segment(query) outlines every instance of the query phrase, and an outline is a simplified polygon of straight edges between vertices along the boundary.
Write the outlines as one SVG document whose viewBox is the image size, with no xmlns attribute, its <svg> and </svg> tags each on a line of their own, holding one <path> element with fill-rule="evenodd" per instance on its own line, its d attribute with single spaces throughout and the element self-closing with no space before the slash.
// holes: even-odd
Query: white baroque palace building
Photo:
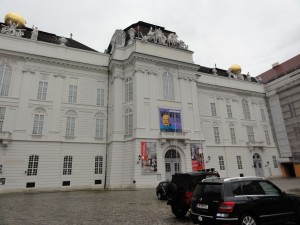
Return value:
<svg viewBox="0 0 300 225">
<path fill-rule="evenodd" d="M 97 189 L 136 188 L 155 187 L 160 180 L 171 179 L 172 174 L 180 172 L 189 172 L 201 169 L 214 168 L 222 177 L 255 175 L 262 176 L 281 176 L 278 152 L 272 137 L 272 131 L 267 111 L 264 86 L 248 75 L 241 74 L 240 68 L 236 65 L 227 70 L 203 67 L 194 63 L 192 53 L 183 41 L 179 40 L 176 34 L 161 27 L 139 21 L 123 30 L 116 30 L 105 53 L 100 53 L 70 38 L 66 38 L 29 28 L 18 29 L 11 24 L 1 23 L 0 50 L 0 192 L 44 190 Z"/>
</svg>

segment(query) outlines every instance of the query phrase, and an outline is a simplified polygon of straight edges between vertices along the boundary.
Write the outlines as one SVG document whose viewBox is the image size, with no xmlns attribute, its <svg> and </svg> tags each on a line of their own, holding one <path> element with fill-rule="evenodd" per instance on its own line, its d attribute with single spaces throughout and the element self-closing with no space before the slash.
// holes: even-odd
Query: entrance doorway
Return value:
<svg viewBox="0 0 300 225">
<path fill-rule="evenodd" d="M 264 173 L 262 165 L 262 160 L 260 155 L 256 153 L 253 156 L 253 164 L 255 171 L 256 176 L 263 177 L 264 177 Z"/>
<path fill-rule="evenodd" d="M 181 172 L 181 166 L 180 155 L 178 151 L 173 149 L 169 150 L 168 150 L 165 155 L 165 168 L 166 178 L 167 180 L 171 180 L 173 174 Z"/>
</svg>

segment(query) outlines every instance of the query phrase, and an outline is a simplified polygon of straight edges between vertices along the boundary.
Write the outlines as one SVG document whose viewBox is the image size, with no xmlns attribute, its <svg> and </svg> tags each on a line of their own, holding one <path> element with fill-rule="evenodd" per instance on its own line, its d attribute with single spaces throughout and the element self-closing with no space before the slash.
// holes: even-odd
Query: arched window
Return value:
<svg viewBox="0 0 300 225">
<path fill-rule="evenodd" d="M 6 64 L 2 64 L 4 65 L 0 65 L 0 95 L 3 96 L 8 96 L 9 89 L 10 85 L 12 72 L 12 68 Z"/>
<path fill-rule="evenodd" d="M 74 138 L 75 130 L 75 125 L 76 113 L 73 111 L 68 111 L 66 114 L 67 117 L 66 122 L 66 134 L 65 136 L 69 138 Z"/>
<path fill-rule="evenodd" d="M 163 99 L 168 100 L 175 100 L 174 89 L 174 83 L 172 74 L 168 72 L 165 72 L 162 77 L 163 87 Z"/>
<path fill-rule="evenodd" d="M 103 115 L 99 113 L 100 114 L 98 114 L 94 117 L 96 117 L 96 122 L 95 137 L 97 139 L 103 139 L 104 137 L 104 117 Z"/>
<path fill-rule="evenodd" d="M 133 112 L 131 108 L 127 108 L 125 111 L 125 133 L 126 135 L 134 133 L 133 132 Z"/>
<path fill-rule="evenodd" d="M 125 80 L 125 102 L 132 101 L 133 99 L 133 81 L 131 77 L 127 77 Z"/>
<path fill-rule="evenodd" d="M 247 119 L 251 119 L 249 107 L 248 102 L 245 98 L 244 100 L 243 98 L 242 103 L 244 115 L 244 118 Z"/>
</svg>

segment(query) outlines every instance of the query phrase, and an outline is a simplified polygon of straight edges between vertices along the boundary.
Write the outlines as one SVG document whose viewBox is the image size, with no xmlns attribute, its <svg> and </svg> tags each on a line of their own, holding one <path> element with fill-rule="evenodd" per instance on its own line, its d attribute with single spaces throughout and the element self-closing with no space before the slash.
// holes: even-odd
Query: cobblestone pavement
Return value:
<svg viewBox="0 0 300 225">
<path fill-rule="evenodd" d="M 166 201 L 161 201 L 156 198 L 154 189 L 141 189 L 143 190 L 125 191 L 79 191 L 67 192 L 19 194 L 4 194 L 0 195 L 0 225 L 95 225 L 108 225 L 112 224 L 132 225 L 146 225 L 185 224 L 191 224 L 188 217 L 184 219 L 177 219 L 172 213 Z"/>
<path fill-rule="evenodd" d="M 120 191 L 83 191 L 61 192 L 37 193 L 22 193 L 0 194 L 0 225 L 97 225 L 153 225 L 192 224 L 188 217 L 181 219 L 177 219 L 172 213 L 166 201 L 161 201 L 156 198 L 154 189 L 140 189 L 142 190 Z M 280 187 L 288 192 L 291 190 L 295 193 L 300 194 L 300 179 L 273 179 L 272 181 Z"/>
</svg>

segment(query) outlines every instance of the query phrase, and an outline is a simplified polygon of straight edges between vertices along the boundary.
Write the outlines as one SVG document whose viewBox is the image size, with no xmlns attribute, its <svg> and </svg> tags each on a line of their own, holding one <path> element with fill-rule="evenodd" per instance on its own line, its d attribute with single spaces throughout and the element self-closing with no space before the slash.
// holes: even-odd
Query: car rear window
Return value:
<svg viewBox="0 0 300 225">
<path fill-rule="evenodd" d="M 202 184 L 198 184 L 194 192 L 194 196 L 200 197 L 215 198 L 221 198 L 222 193 L 222 189 L 223 185 L 219 183 L 200 183 Z"/>
</svg>

